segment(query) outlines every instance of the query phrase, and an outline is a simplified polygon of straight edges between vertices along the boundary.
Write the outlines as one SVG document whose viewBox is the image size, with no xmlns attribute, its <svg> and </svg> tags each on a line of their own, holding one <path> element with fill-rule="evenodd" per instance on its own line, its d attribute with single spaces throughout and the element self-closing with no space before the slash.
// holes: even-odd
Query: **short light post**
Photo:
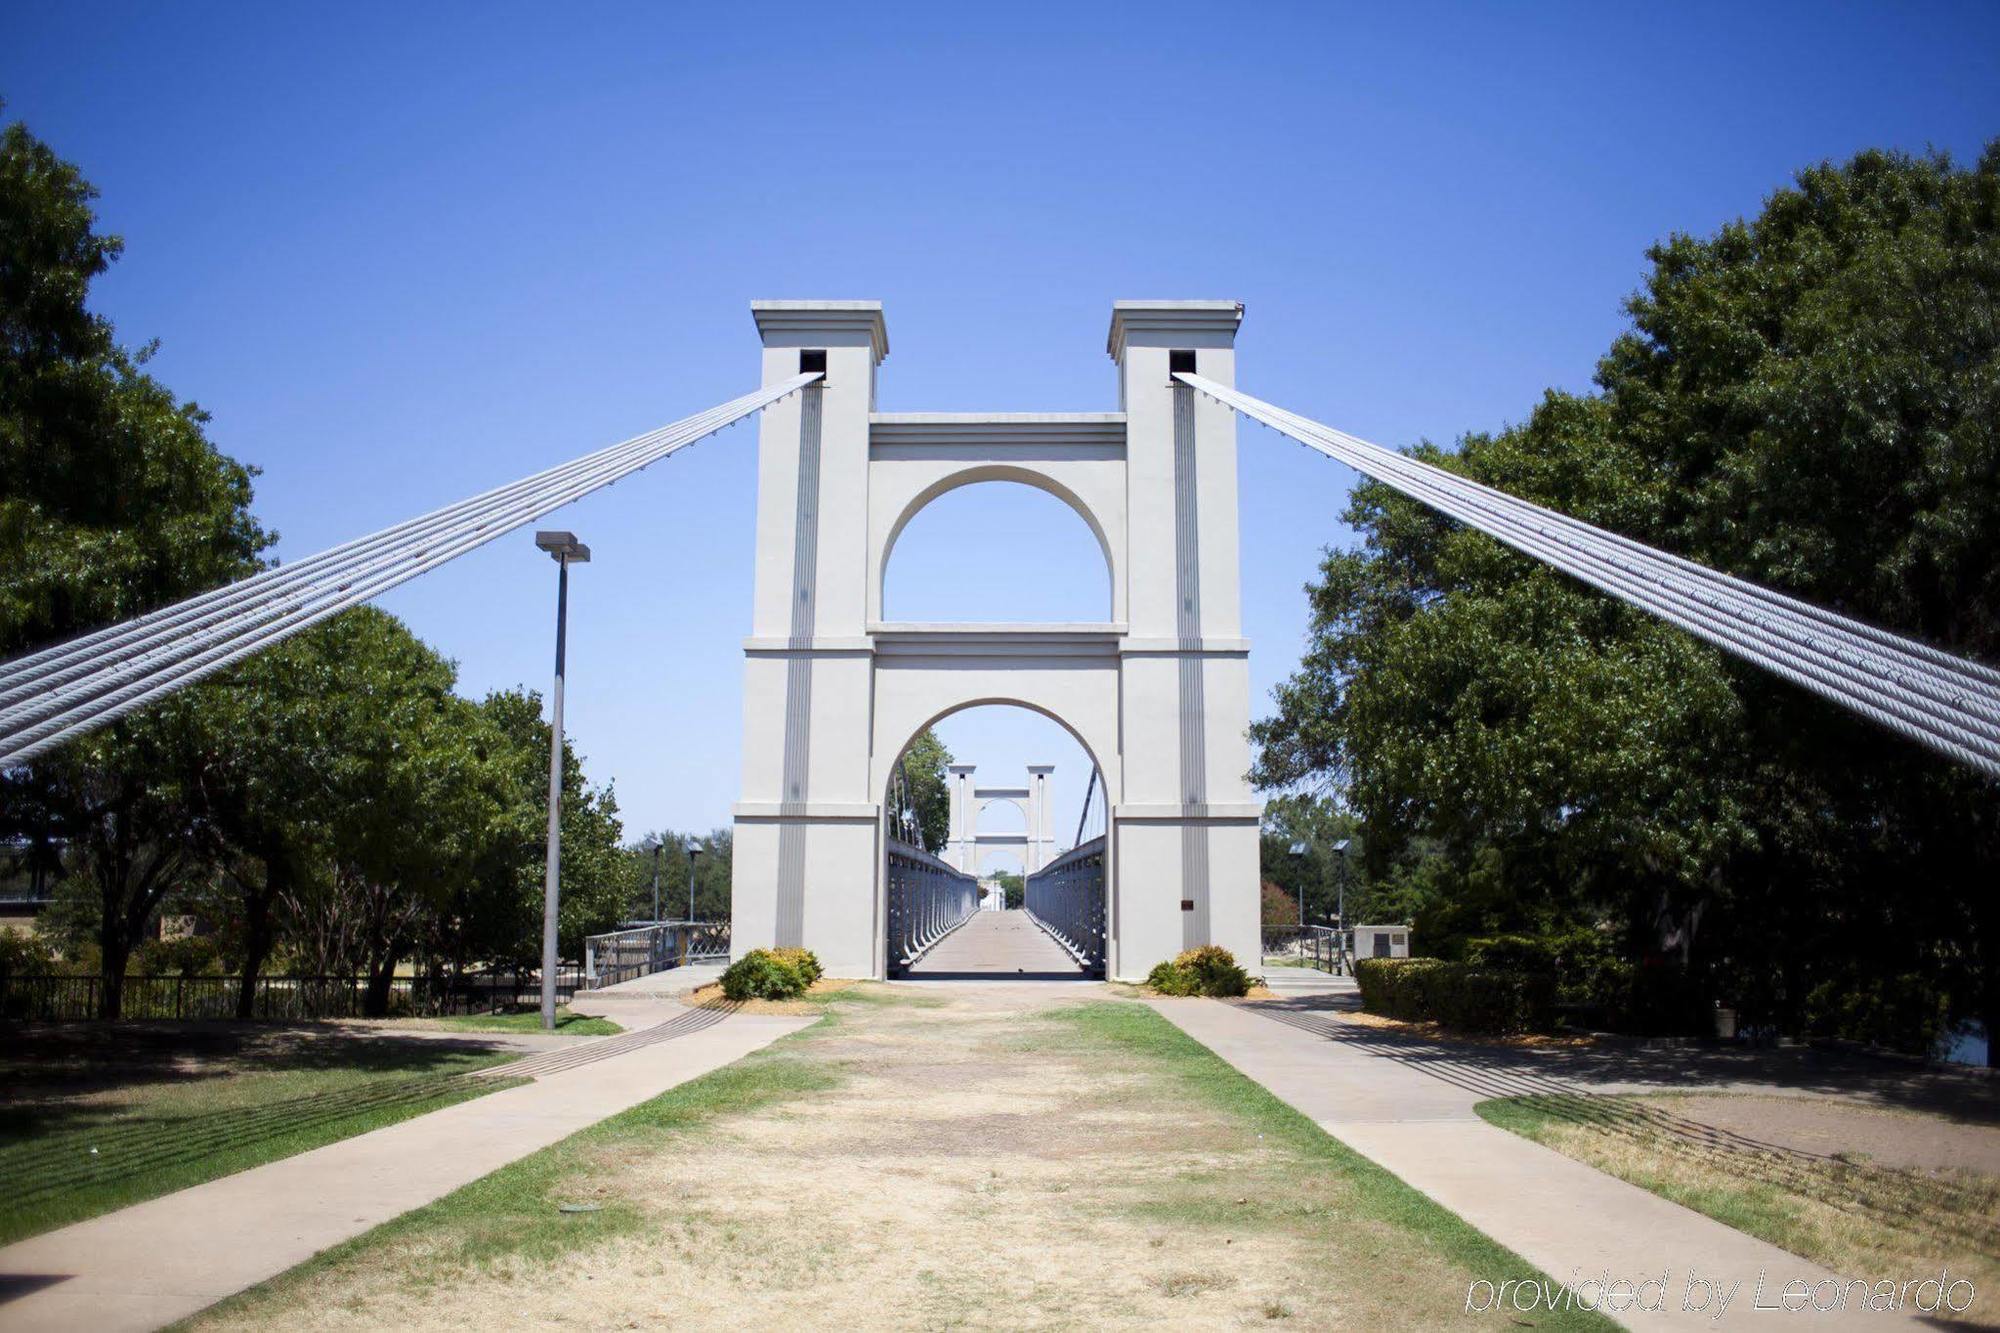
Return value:
<svg viewBox="0 0 2000 1333">
<path fill-rule="evenodd" d="M 688 842 L 686 849 L 688 861 L 688 910 L 687 919 L 690 925 L 695 921 L 696 860 L 703 852 L 697 841 L 691 837 Z"/>
<path fill-rule="evenodd" d="M 652 908 L 651 921 L 656 927 L 660 921 L 661 903 L 662 868 L 665 839 L 656 837 L 650 840 L 654 859 L 652 882 Z"/>
<path fill-rule="evenodd" d="M 573 563 L 587 563 L 590 558 L 590 550 L 567 531 L 537 531 L 535 539 L 537 547 L 549 552 L 559 565 L 559 577 L 554 675 L 551 711 L 551 747 L 542 962 L 541 1010 L 542 1026 L 551 1031 L 555 1026 L 557 976 L 560 857 L 560 802 L 563 771 L 563 710 L 566 661 L 566 626 L 568 567 Z"/>
<path fill-rule="evenodd" d="M 1298 922 L 1302 941 L 1307 922 L 1307 918 L 1305 902 L 1304 859 L 1308 851 L 1308 844 L 1303 841 L 1294 841 L 1289 848 L 1290 855 L 1294 858 L 1297 870 L 1298 914 Z"/>
<path fill-rule="evenodd" d="M 1336 938 L 1340 961 L 1340 975 L 1345 976 L 1349 974 L 1347 939 L 1347 928 L 1344 909 L 1344 894 L 1347 881 L 1347 858 L 1350 839 L 1343 838 L 1333 845 L 1337 860 L 1337 885 Z"/>
</svg>

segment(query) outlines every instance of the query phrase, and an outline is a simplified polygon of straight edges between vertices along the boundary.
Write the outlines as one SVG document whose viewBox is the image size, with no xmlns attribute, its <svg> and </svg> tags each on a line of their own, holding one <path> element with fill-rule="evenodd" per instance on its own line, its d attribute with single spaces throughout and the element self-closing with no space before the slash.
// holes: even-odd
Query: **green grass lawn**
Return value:
<svg viewBox="0 0 2000 1333">
<path fill-rule="evenodd" d="M 537 1032 L 542 1030 L 539 1010 L 514 1013 L 451 1016 L 432 1020 L 438 1027 L 461 1031 Z M 607 1018 L 579 1015 L 571 1012 L 567 1006 L 560 1006 L 555 1013 L 555 1030 L 562 1034 L 576 1036 L 604 1036 L 615 1035 L 624 1031 L 621 1025 Z"/>
<path fill-rule="evenodd" d="M 502 1078 L 468 1078 L 469 1072 L 513 1059 L 518 1053 L 471 1035 L 455 1041 L 309 1027 L 208 1023 L 197 1025 L 69 1025 L 11 1034 L 0 1048 L 0 1245 L 511 1086 Z"/>
</svg>

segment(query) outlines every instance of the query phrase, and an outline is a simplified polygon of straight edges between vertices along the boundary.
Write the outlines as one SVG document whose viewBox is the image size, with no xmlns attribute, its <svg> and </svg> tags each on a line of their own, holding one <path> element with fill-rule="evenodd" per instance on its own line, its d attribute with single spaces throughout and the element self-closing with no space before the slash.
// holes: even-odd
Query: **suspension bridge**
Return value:
<svg viewBox="0 0 2000 1333">
<path fill-rule="evenodd" d="M 1235 388 L 1235 342 L 1243 307 L 1228 301 L 1125 301 L 1114 304 L 1107 347 L 1118 372 L 1116 413 L 878 413 L 875 386 L 889 343 L 879 302 L 771 301 L 751 305 L 762 346 L 759 388 L 668 425 L 310 556 L 0 664 L 0 764 L 21 765 L 641 470 L 747 417 L 759 415 L 756 571 L 751 635 L 745 642 L 743 790 L 736 806 L 732 946 L 807 945 L 835 976 L 886 977 L 917 967 L 978 912 L 977 864 L 931 854 L 916 837 L 898 767 L 911 741 L 940 719 L 975 704 L 1014 703 L 1056 719 L 1088 753 L 1102 830 L 1058 853 L 1040 815 L 1031 822 L 1025 917 L 1079 974 L 1135 978 L 1178 949 L 1215 942 L 1246 958 L 1258 951 L 1258 803 L 1247 787 L 1248 651 L 1239 620 L 1237 417 L 1245 417 L 1898 735 L 1991 777 L 2000 776 L 2000 671 L 1556 513 L 1279 407 Z M 1020 481 L 1057 496 L 1090 526 L 1111 574 L 1111 610 L 1103 622 L 1037 625 L 895 622 L 882 617 L 883 574 L 898 535 L 921 508 L 956 487 L 992 480 Z M 697 946 L 652 939 L 640 946 L 647 957 Z"/>
</svg>

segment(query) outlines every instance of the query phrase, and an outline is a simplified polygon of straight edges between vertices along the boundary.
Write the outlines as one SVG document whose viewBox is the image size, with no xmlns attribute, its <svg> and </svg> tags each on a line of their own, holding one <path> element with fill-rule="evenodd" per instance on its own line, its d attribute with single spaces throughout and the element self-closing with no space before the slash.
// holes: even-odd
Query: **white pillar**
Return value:
<svg viewBox="0 0 2000 1333">
<path fill-rule="evenodd" d="M 757 547 L 751 636 L 746 643 L 741 797 L 735 811 L 732 947 L 737 954 L 758 946 L 806 945 L 834 976 L 873 975 L 881 937 L 875 909 L 876 858 L 884 793 L 871 774 L 872 669 L 866 634 L 867 480 L 874 373 L 888 346 L 879 302 L 754 302 L 752 312 L 763 344 L 761 382 L 768 385 L 823 367 L 824 379 L 766 408 L 758 425 Z"/>
<path fill-rule="evenodd" d="M 1153 963 L 1193 944 L 1217 943 L 1244 959 L 1255 958 L 1259 943 L 1258 818 L 1262 807 L 1248 786 L 1249 646 L 1241 631 L 1236 467 L 1237 429 L 1233 413 L 1171 377 L 1177 366 L 1224 385 L 1234 384 L 1239 303 L 1207 301 L 1122 301 L 1115 304 L 1108 348 L 1119 367 L 1121 405 L 1127 416 L 1128 559 L 1132 573 L 1121 675 L 1123 786 L 1110 826 L 1118 857 L 1119 968 L 1122 974 L 1142 975 Z M 1156 907 L 1163 900 L 1179 909 L 1162 914 Z"/>
<path fill-rule="evenodd" d="M 1029 844 L 1028 860 L 1031 870 L 1040 869 L 1054 859 L 1054 848 L 1050 830 L 1052 825 L 1051 804 L 1052 795 L 1051 778 L 1053 765 L 1029 766 L 1030 807 L 1028 832 Z"/>
<path fill-rule="evenodd" d="M 951 821 L 945 860 L 960 870 L 976 873 L 974 836 L 976 817 L 972 792 L 976 766 L 968 764 L 948 765 Z"/>
</svg>

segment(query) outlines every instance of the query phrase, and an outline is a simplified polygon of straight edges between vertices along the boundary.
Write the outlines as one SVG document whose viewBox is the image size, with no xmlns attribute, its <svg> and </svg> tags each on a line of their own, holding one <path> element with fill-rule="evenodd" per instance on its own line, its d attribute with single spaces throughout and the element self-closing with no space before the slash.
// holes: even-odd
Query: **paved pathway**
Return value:
<svg viewBox="0 0 2000 1333">
<path fill-rule="evenodd" d="M 908 980 L 1033 978 L 1045 980 L 1083 978 L 1084 973 L 1071 956 L 1022 911 L 980 911 L 946 937 L 906 973 Z"/>
<path fill-rule="evenodd" d="M 1314 969 L 1271 965 L 1265 965 L 1262 972 L 1266 988 L 1283 997 L 1323 996 L 1338 997 L 1349 1007 L 1359 1007 L 1358 986 L 1352 978 L 1337 976 Z"/>
<path fill-rule="evenodd" d="M 1758 1315 L 1823 1327 L 1886 1327 L 1902 1315 L 1852 1312 L 1832 1317 L 1751 1309 L 1761 1271 L 1768 1306 L 1791 1278 L 1816 1283 L 1833 1275 L 1816 1265 L 1479 1119 L 1471 1108 L 1485 1098 L 1531 1092 L 1591 1090 L 1489 1064 L 1476 1048 L 1422 1041 L 1339 1019 L 1340 996 L 1248 1004 L 1182 1000 L 1151 1001 L 1164 1016 L 1336 1137 L 1426 1194 L 1560 1282 L 1655 1281 L 1667 1273 L 1665 1312 L 1616 1315 L 1633 1328 L 1666 1324 L 1716 1326 L 1715 1309 L 1685 1311 L 1691 1277 L 1741 1286 L 1719 1323 L 1724 1327 L 1756 1324 Z"/>
<path fill-rule="evenodd" d="M 813 1020 L 689 1009 L 676 1004 L 649 1027 L 541 1053 L 491 1071 L 499 1077 L 531 1076 L 530 1082 L 0 1248 L 0 1329 L 141 1330 L 173 1322 L 622 1110 L 726 1064 Z"/>
</svg>

